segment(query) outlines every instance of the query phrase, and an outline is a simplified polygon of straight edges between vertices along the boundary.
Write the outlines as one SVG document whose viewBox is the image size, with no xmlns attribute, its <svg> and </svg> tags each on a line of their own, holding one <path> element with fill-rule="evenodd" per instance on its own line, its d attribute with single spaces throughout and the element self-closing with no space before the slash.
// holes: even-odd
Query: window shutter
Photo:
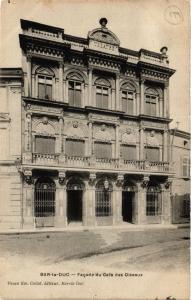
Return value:
<svg viewBox="0 0 191 300">
<path fill-rule="evenodd" d="M 136 158 L 136 146 L 132 145 L 121 145 L 121 154 L 123 159 L 130 160 L 135 160 Z"/>
<path fill-rule="evenodd" d="M 85 153 L 85 144 L 83 140 L 67 139 L 66 142 L 66 155 L 71 156 L 76 156 L 83 157 Z"/>
<path fill-rule="evenodd" d="M 96 141 L 94 145 L 95 147 L 95 154 L 97 158 L 112 158 L 112 148 L 110 143 L 97 142 Z"/>
<path fill-rule="evenodd" d="M 159 159 L 160 157 L 159 148 L 151 147 L 145 147 L 145 149 L 146 159 L 150 161 L 158 161 L 161 159 Z"/>
<path fill-rule="evenodd" d="M 55 153 L 55 138 L 47 137 L 36 137 L 35 140 L 35 151 L 36 153 L 53 154 Z"/>
</svg>

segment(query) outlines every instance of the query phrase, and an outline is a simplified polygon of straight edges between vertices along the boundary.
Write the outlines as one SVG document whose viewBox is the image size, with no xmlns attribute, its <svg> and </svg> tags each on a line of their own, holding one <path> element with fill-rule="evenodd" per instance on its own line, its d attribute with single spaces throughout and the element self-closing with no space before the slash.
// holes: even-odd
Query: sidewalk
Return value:
<svg viewBox="0 0 191 300">
<path fill-rule="evenodd" d="M 68 232 L 73 231 L 77 232 L 90 231 L 94 232 L 102 230 L 113 230 L 118 231 L 116 230 L 129 231 L 140 231 L 168 229 L 189 228 L 190 224 L 171 224 L 167 225 L 161 224 L 154 224 L 140 225 L 128 224 L 124 224 L 107 226 L 84 226 L 76 224 L 74 225 L 70 225 L 66 227 L 62 228 L 50 227 L 46 227 L 26 229 L 0 229 L 0 235 L 11 235 L 31 233 L 32 234 L 42 233 L 55 232 Z"/>
</svg>

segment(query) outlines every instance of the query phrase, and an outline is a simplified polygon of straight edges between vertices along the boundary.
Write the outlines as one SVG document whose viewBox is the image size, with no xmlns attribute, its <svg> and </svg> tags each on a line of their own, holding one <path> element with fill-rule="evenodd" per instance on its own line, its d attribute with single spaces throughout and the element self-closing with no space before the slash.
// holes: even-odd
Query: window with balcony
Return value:
<svg viewBox="0 0 191 300">
<path fill-rule="evenodd" d="M 38 78 L 38 97 L 42 99 L 52 99 L 52 77 L 43 75 L 39 75 Z"/>
<path fill-rule="evenodd" d="M 55 154 L 55 138 L 53 137 L 37 136 L 35 138 L 35 153 L 48 154 Z"/>
<path fill-rule="evenodd" d="M 148 186 L 147 190 L 146 199 L 146 215 L 149 216 L 157 216 L 161 215 L 162 209 L 162 202 L 161 191 L 159 187 L 157 186 Z"/>
<path fill-rule="evenodd" d="M 152 147 L 146 146 L 145 149 L 145 159 L 152 162 L 156 161 L 160 161 L 160 149 L 157 147 Z"/>
<path fill-rule="evenodd" d="M 149 88 L 146 90 L 145 97 L 145 114 L 148 115 L 153 116 L 157 116 L 158 102 L 159 96 L 157 90 Z"/>
<path fill-rule="evenodd" d="M 83 157 L 85 154 L 85 144 L 84 140 L 74 139 L 66 139 L 66 143 L 65 154 L 68 156 L 74 156 Z"/>
<path fill-rule="evenodd" d="M 189 178 L 190 176 L 190 161 L 189 157 L 183 157 L 182 160 L 182 176 L 185 178 Z"/>
<path fill-rule="evenodd" d="M 103 109 L 109 109 L 110 105 L 109 103 L 110 97 L 110 84 L 107 80 L 103 79 L 100 79 L 95 82 L 96 88 L 96 107 Z"/>
<path fill-rule="evenodd" d="M 81 82 L 74 81 L 70 81 L 68 82 L 69 88 L 68 95 L 69 101 L 69 105 L 77 107 L 81 107 L 82 90 L 82 86 Z"/>
<path fill-rule="evenodd" d="M 112 147 L 111 143 L 101 142 L 95 142 L 94 145 L 95 156 L 98 158 L 112 158 Z"/>
<path fill-rule="evenodd" d="M 136 160 L 136 147 L 137 146 L 133 145 L 122 144 L 121 147 L 121 157 L 126 160 Z"/>
</svg>

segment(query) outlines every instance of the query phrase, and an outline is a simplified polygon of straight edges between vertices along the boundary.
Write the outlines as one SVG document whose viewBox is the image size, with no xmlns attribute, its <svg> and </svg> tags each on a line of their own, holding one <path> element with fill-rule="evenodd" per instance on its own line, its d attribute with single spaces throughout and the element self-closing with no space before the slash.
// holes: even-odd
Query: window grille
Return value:
<svg viewBox="0 0 191 300">
<path fill-rule="evenodd" d="M 54 137 L 50 137 L 36 136 L 35 139 L 35 151 L 36 153 L 49 154 L 54 154 L 55 152 L 55 139 Z"/>
<path fill-rule="evenodd" d="M 111 143 L 97 142 L 94 143 L 95 156 L 98 158 L 112 158 L 112 147 Z"/>
<path fill-rule="evenodd" d="M 162 197 L 161 192 L 159 188 L 155 186 L 150 186 L 147 188 L 146 203 L 146 215 L 149 216 L 160 216 L 162 211 Z"/>
<path fill-rule="evenodd" d="M 145 147 L 145 156 L 146 160 L 153 161 L 160 161 L 160 153 L 159 148 L 155 147 Z"/>
<path fill-rule="evenodd" d="M 35 207 L 34 205 L 35 213 L 35 217 L 50 217 L 55 215 L 55 190 L 56 190 L 54 182 L 53 182 L 50 180 L 45 180 L 43 181 L 37 182 L 36 186 L 35 187 Z"/>
<path fill-rule="evenodd" d="M 72 139 L 66 139 L 66 149 L 65 151 L 66 155 L 71 156 L 76 156 L 83 157 L 85 153 L 85 144 L 84 140 Z"/>
<path fill-rule="evenodd" d="M 38 78 L 38 97 L 44 99 L 52 99 L 52 77 L 41 75 L 39 75 Z"/>
<path fill-rule="evenodd" d="M 121 155 L 123 159 L 130 160 L 135 160 L 136 158 L 136 146 L 134 145 L 130 145 L 122 144 L 121 147 Z"/>
<path fill-rule="evenodd" d="M 110 185 L 107 190 L 104 186 L 104 183 L 102 182 L 100 186 L 99 184 L 96 188 L 96 216 L 99 217 L 104 217 L 111 216 L 112 214 L 112 201 L 111 203 L 112 189 Z"/>
<path fill-rule="evenodd" d="M 81 89 L 81 82 L 69 81 L 69 105 L 77 107 L 81 107 L 81 94 L 82 96 Z"/>
</svg>

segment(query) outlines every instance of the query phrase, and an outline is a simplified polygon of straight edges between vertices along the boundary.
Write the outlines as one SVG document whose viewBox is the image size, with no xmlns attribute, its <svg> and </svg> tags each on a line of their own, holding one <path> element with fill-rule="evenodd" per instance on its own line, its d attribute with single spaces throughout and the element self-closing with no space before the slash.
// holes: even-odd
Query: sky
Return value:
<svg viewBox="0 0 191 300">
<path fill-rule="evenodd" d="M 1 41 L 0 46 L 0 67 L 21 67 L 21 54 L 18 35 L 21 31 L 20 26 L 20 19 L 30 20 L 54 26 L 63 28 L 67 34 L 86 37 L 89 31 L 100 26 L 98 21 L 102 17 L 106 17 L 108 21 L 107 27 L 117 35 L 120 41 L 120 46 L 134 50 L 138 50 L 142 48 L 157 52 L 160 52 L 161 46 L 167 46 L 169 59 L 171 68 L 175 69 L 176 73 L 170 78 L 170 113 L 172 120 L 171 127 L 174 128 L 178 122 L 179 129 L 189 131 L 189 112 L 190 108 L 189 81 L 189 0 L 89 0 L 0 0 L 1 5 L 0 14 L 1 26 L 0 37 Z"/>
</svg>

